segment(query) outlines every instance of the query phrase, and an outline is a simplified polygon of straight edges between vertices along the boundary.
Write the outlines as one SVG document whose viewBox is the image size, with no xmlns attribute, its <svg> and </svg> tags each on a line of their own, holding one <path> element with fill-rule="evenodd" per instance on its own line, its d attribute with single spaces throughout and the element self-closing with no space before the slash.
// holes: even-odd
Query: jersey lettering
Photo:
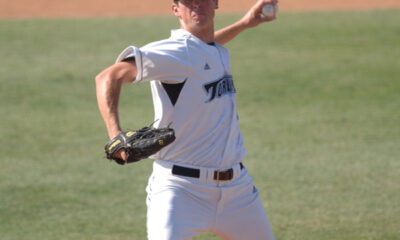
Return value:
<svg viewBox="0 0 400 240">
<path fill-rule="evenodd" d="M 228 75 L 225 75 L 225 76 L 218 80 L 204 85 L 203 86 L 209 98 L 206 102 L 210 102 L 216 98 L 214 97 L 220 98 L 226 95 L 236 93 L 235 86 L 234 88 L 233 80 L 232 76 Z"/>
</svg>

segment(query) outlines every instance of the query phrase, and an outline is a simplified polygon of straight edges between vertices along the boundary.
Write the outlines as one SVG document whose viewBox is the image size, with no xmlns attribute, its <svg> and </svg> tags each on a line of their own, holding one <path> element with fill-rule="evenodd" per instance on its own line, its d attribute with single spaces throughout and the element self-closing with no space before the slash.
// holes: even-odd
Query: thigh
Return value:
<svg viewBox="0 0 400 240">
<path fill-rule="evenodd" d="M 219 223 L 220 227 L 218 233 L 223 239 L 230 240 L 273 240 L 275 239 L 266 214 L 260 199 L 258 197 L 251 205 L 245 208 L 241 209 L 237 209 L 229 213 L 225 214 L 223 218 L 221 218 Z"/>
<path fill-rule="evenodd" d="M 231 188 L 227 189 L 226 199 L 224 203 L 223 211 L 218 215 L 217 229 L 218 233 L 223 239 L 236 240 L 275 240 L 265 211 L 257 190 L 254 185 L 252 178 L 245 172 L 243 178 Z"/>
<path fill-rule="evenodd" d="M 201 232 L 206 231 L 208 224 L 212 214 L 212 208 L 205 200 L 202 195 L 197 194 L 196 187 L 189 183 L 174 177 L 152 176 L 149 181 L 147 189 L 148 194 L 147 199 L 147 227 L 148 239 L 153 240 L 173 240 L 190 239 Z"/>
</svg>

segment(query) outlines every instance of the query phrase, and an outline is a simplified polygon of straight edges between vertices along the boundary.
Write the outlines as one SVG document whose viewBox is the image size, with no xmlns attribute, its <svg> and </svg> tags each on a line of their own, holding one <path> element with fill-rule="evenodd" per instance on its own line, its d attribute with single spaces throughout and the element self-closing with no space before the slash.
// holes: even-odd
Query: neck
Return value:
<svg viewBox="0 0 400 240">
<path fill-rule="evenodd" d="M 181 28 L 189 32 L 198 38 L 207 43 L 210 43 L 215 41 L 214 32 L 214 27 L 200 28 L 192 28 L 185 26 L 181 25 Z"/>
</svg>

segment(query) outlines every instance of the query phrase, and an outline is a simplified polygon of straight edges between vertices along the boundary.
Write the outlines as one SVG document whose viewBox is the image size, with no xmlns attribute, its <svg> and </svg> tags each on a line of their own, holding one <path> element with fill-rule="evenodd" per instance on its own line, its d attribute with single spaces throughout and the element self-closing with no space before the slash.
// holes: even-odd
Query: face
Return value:
<svg viewBox="0 0 400 240">
<path fill-rule="evenodd" d="M 174 13 L 179 19 L 182 27 L 187 30 L 194 29 L 202 28 L 213 27 L 213 22 L 215 11 L 218 7 L 218 0 L 180 0 L 176 5 L 175 3 L 171 6 Z"/>
</svg>

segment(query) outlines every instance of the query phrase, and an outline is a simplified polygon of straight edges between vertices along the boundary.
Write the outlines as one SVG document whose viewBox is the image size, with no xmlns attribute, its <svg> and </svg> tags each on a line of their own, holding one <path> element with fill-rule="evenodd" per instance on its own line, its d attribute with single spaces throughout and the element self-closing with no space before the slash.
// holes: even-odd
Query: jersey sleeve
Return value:
<svg viewBox="0 0 400 240">
<path fill-rule="evenodd" d="M 134 82 L 157 81 L 161 81 L 167 83 L 178 83 L 182 82 L 187 78 L 189 71 L 189 62 L 186 47 L 178 42 L 179 43 L 159 43 L 147 45 L 141 48 L 138 48 L 134 46 L 129 46 L 118 56 L 117 61 L 118 62 L 134 57 L 135 59 L 137 70 L 137 75 Z"/>
</svg>

